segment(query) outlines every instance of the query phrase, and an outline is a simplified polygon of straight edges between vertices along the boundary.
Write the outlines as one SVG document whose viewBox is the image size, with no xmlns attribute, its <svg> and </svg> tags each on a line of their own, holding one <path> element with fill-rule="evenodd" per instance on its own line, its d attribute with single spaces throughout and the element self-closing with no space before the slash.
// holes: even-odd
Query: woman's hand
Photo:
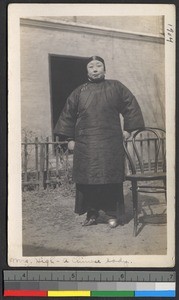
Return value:
<svg viewBox="0 0 179 300">
<path fill-rule="evenodd" d="M 76 142 L 72 140 L 68 142 L 68 150 L 72 150 L 70 151 L 74 150 L 75 143 Z"/>
<path fill-rule="evenodd" d="M 126 131 L 123 131 L 123 137 L 124 141 L 125 141 L 130 138 L 131 135 L 132 134 Z"/>
</svg>

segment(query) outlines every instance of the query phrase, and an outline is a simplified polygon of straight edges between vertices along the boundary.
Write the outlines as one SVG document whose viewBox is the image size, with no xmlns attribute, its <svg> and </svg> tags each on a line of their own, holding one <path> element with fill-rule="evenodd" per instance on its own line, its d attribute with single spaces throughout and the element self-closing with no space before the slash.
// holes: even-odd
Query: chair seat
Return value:
<svg viewBox="0 0 179 300">
<path fill-rule="evenodd" d="M 152 173 L 147 173 L 141 174 L 143 173 L 134 174 L 126 175 L 125 178 L 126 180 L 135 181 L 139 181 L 156 180 L 164 180 L 166 177 L 166 173 L 164 172 L 155 173 L 153 172 L 154 173 L 150 172 Z"/>
</svg>

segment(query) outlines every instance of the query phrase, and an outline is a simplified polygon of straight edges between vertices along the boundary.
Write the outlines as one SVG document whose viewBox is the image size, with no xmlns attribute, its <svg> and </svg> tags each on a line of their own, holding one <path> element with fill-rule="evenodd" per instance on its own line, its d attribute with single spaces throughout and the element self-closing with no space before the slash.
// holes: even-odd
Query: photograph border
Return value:
<svg viewBox="0 0 179 300">
<path fill-rule="evenodd" d="M 166 146 L 168 159 L 167 160 L 167 198 L 170 204 L 167 208 L 168 217 L 167 232 L 167 255 L 152 255 L 146 259 L 146 255 L 120 256 L 107 256 L 103 257 L 99 256 L 77 257 L 26 257 L 22 256 L 22 223 L 21 170 L 21 164 L 18 163 L 21 161 L 21 122 L 20 118 L 21 104 L 19 100 L 14 103 L 14 99 L 20 99 L 20 45 L 19 41 L 20 35 L 20 25 L 19 21 L 21 17 L 49 15 L 57 15 L 57 11 L 56 6 L 61 6 L 61 10 L 65 15 L 69 15 L 71 9 L 65 4 L 10 4 L 8 8 L 8 72 L 9 76 L 8 81 L 8 129 L 9 133 L 8 140 L 9 149 L 13 148 L 13 152 L 9 151 L 8 156 L 9 165 L 8 168 L 8 180 L 9 184 L 8 193 L 8 264 L 13 267 L 23 266 L 54 267 L 101 267 L 116 268 L 123 267 L 127 268 L 134 267 L 173 267 L 175 263 L 175 161 L 175 66 L 176 62 L 175 57 L 175 32 L 173 36 L 174 43 L 167 42 L 167 24 L 172 24 L 176 33 L 175 22 L 175 6 L 164 4 L 113 4 L 103 5 L 102 11 L 100 4 L 80 4 L 74 4 L 71 14 L 76 15 L 94 15 L 94 5 L 95 5 L 95 15 L 105 15 L 123 14 L 132 15 L 164 15 L 166 20 L 165 25 L 165 58 L 166 72 L 165 76 L 166 87 L 165 91 L 166 97 Z M 112 263 L 105 264 L 109 257 Z M 130 5 L 130 13 L 127 6 Z M 17 171 L 14 177 L 14 170 Z M 85 6 L 85 11 L 81 8 Z M 64 262 L 68 260 L 68 265 Z"/>
</svg>

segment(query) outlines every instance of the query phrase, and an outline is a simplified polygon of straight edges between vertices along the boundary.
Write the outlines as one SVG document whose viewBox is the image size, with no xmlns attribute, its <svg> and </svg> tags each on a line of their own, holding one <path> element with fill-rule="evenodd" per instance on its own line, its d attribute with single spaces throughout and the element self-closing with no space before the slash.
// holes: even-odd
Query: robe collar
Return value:
<svg viewBox="0 0 179 300">
<path fill-rule="evenodd" d="M 105 77 L 97 79 L 92 79 L 88 77 L 88 81 L 92 83 L 99 83 L 104 81 L 105 79 Z"/>
</svg>

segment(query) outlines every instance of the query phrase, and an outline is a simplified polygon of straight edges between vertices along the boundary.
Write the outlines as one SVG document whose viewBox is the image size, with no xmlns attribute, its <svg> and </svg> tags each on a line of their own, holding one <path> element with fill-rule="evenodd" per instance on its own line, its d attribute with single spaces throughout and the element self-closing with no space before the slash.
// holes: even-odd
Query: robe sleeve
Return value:
<svg viewBox="0 0 179 300">
<path fill-rule="evenodd" d="M 118 89 L 120 89 L 121 104 L 120 111 L 124 119 L 124 130 L 130 132 L 131 132 L 138 129 L 146 127 L 145 126 L 145 125 L 141 109 L 135 97 L 130 91 L 127 87 L 120 83 L 119 84 Z"/>
<path fill-rule="evenodd" d="M 54 134 L 58 135 L 62 135 L 66 137 L 74 138 L 75 134 L 75 126 L 77 117 L 78 107 L 79 93 L 79 89 L 75 89 L 68 98 L 58 120 L 56 125 L 54 129 Z"/>
</svg>

